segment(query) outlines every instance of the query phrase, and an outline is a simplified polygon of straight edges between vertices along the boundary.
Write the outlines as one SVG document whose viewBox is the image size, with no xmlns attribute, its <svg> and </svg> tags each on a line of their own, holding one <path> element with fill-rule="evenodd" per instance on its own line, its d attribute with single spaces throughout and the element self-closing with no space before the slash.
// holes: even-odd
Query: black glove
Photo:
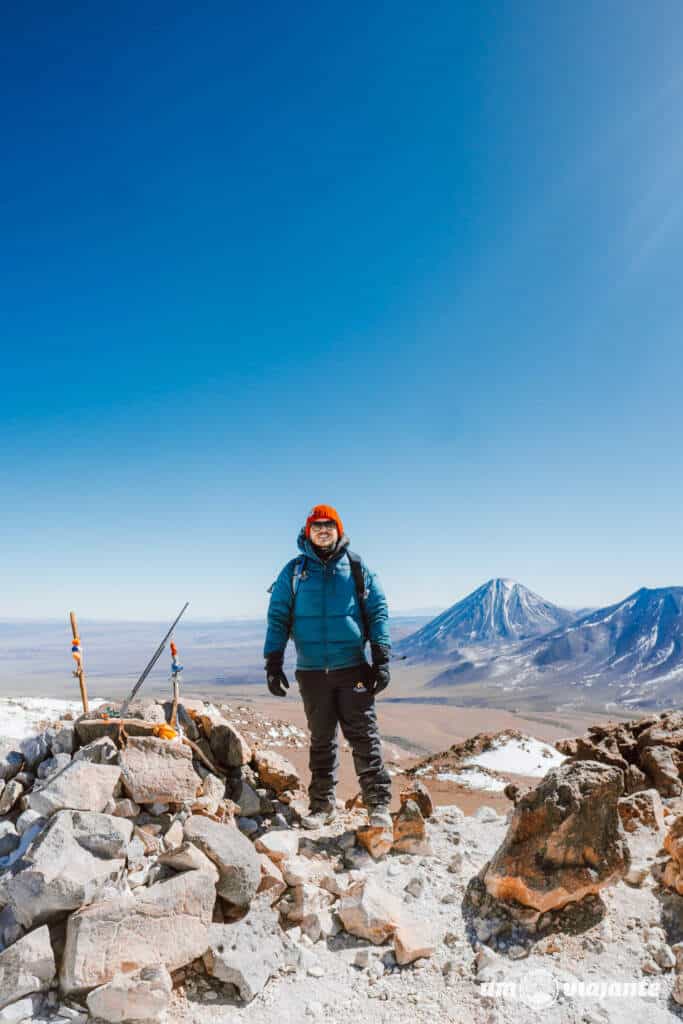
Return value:
<svg viewBox="0 0 683 1024">
<path fill-rule="evenodd" d="M 268 689 L 272 695 L 279 697 L 286 697 L 286 691 L 289 687 L 289 683 L 283 669 L 283 653 L 269 654 L 266 660 L 266 676 Z"/>
<path fill-rule="evenodd" d="M 374 695 L 378 694 L 388 687 L 391 678 L 389 666 L 390 650 L 389 648 L 379 644 L 371 644 L 372 660 L 372 665 L 370 671 L 370 692 Z"/>
</svg>

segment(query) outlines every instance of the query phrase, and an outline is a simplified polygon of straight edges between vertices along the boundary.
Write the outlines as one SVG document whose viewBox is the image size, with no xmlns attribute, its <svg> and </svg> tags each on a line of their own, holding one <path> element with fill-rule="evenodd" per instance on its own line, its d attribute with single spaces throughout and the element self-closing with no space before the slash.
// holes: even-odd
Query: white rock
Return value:
<svg viewBox="0 0 683 1024">
<path fill-rule="evenodd" d="M 45 1003 L 45 997 L 41 994 L 33 994 L 19 1000 L 0 1010 L 0 1021 L 3 1024 L 19 1024 L 24 1021 L 32 1021 L 40 1016 Z"/>
<path fill-rule="evenodd" d="M 126 856 L 128 863 L 128 868 L 134 871 L 140 870 L 145 866 L 145 846 L 140 838 L 134 837 L 128 845 L 126 851 Z"/>
<path fill-rule="evenodd" d="M 473 816 L 478 821 L 486 823 L 497 821 L 499 820 L 499 816 L 495 809 L 485 805 L 480 807 L 479 807 Z"/>
<path fill-rule="evenodd" d="M 383 977 L 385 973 L 385 966 L 380 960 L 376 960 L 370 964 L 367 970 L 368 977 L 376 980 Z"/>
<path fill-rule="evenodd" d="M 226 925 L 212 924 L 209 934 L 209 947 L 204 959 L 208 973 L 224 983 L 235 985 L 244 1001 L 249 1002 L 261 991 L 269 979 L 283 965 L 283 944 L 277 915 L 268 908 L 260 906 L 251 910 L 247 915 L 236 923 Z"/>
<path fill-rule="evenodd" d="M 126 747 L 120 754 L 123 785 L 131 799 L 140 804 L 157 803 L 192 804 L 202 782 L 192 765 L 192 750 L 179 741 L 170 741 L 152 737 L 131 737 Z"/>
<path fill-rule="evenodd" d="M 641 887 L 648 877 L 649 873 L 649 867 L 648 863 L 632 862 L 624 878 L 625 882 L 632 886 L 637 887 Z"/>
<path fill-rule="evenodd" d="M 162 964 L 171 972 L 204 954 L 208 946 L 209 930 L 216 896 L 213 878 L 207 873 L 200 871 L 188 871 L 150 886 L 137 889 L 114 900 L 101 901 L 72 914 L 67 923 L 67 934 L 60 975 L 60 984 L 63 992 L 69 994 L 100 986 L 111 980 L 116 973 Z"/>
<path fill-rule="evenodd" d="M 73 1024 L 86 1024 L 88 1014 L 86 1010 L 80 1010 L 62 1003 L 59 1008 L 58 1014 L 60 1019 L 67 1021 L 73 1022 Z"/>
<path fill-rule="evenodd" d="M 199 815 L 191 815 L 184 824 L 185 837 L 215 863 L 218 868 L 220 877 L 218 887 L 219 895 L 230 902 L 240 906 L 247 906 L 255 895 L 260 882 L 261 872 L 259 859 L 252 843 L 234 826 L 220 823 Z"/>
<path fill-rule="evenodd" d="M 350 933 L 369 940 L 376 944 L 384 943 L 394 932 L 401 922 L 402 914 L 400 905 L 393 895 L 380 886 L 377 882 L 368 879 L 354 883 L 340 900 L 337 910 L 344 928 Z"/>
<path fill-rule="evenodd" d="M 46 817 L 64 809 L 71 809 L 101 812 L 112 798 L 121 774 L 120 767 L 112 765 L 98 765 L 83 761 L 73 761 L 66 769 L 39 789 L 35 788 L 29 797 L 29 807 Z"/>
<path fill-rule="evenodd" d="M 55 978 L 56 972 L 55 960 L 50 941 L 49 928 L 43 926 L 20 939 L 0 954 L 0 1008 L 4 1008 L 30 994 L 47 991 L 51 986 Z"/>
<path fill-rule="evenodd" d="M 122 798 L 113 800 L 113 806 L 110 812 L 113 816 L 132 819 L 137 818 L 141 812 L 140 806 L 133 801 L 127 798 Z"/>
<path fill-rule="evenodd" d="M 329 909 L 325 908 L 316 911 L 302 918 L 300 927 L 304 935 L 314 943 L 335 933 L 342 928 Z"/>
<path fill-rule="evenodd" d="M 492 972 L 495 972 L 505 967 L 505 962 L 502 957 L 496 954 L 494 950 L 484 944 L 480 944 L 479 949 L 475 952 L 474 965 L 476 975 L 478 980 L 483 981 L 488 980 Z"/>
<path fill-rule="evenodd" d="M 163 838 L 165 849 L 171 850 L 181 846 L 184 840 L 184 831 L 182 822 L 179 820 L 175 820 L 164 834 Z"/>
<path fill-rule="evenodd" d="M 674 953 L 669 945 L 665 943 L 653 950 L 653 957 L 659 966 L 665 971 L 672 970 L 676 964 L 676 958 Z"/>
<path fill-rule="evenodd" d="M 110 982 L 90 992 L 87 998 L 88 1008 L 93 1017 L 115 1024 L 131 1021 L 156 1021 L 161 1017 L 169 1006 L 172 989 L 172 979 L 164 966 L 149 966 L 131 973 L 117 973 Z"/>
<path fill-rule="evenodd" d="M 226 788 L 225 781 L 212 773 L 208 773 L 204 779 L 201 788 L 201 795 L 208 798 L 218 806 L 225 796 Z"/>
<path fill-rule="evenodd" d="M 42 780 L 50 778 L 66 768 L 71 762 L 71 756 L 66 753 L 59 753 L 47 759 L 40 764 L 37 769 L 37 777 Z"/>
<path fill-rule="evenodd" d="M 276 830 L 266 833 L 256 839 L 255 846 L 258 851 L 266 854 L 277 864 L 298 853 L 300 837 L 294 830 Z"/>
<path fill-rule="evenodd" d="M 215 864 L 199 849 L 187 840 L 179 846 L 161 854 L 158 858 L 158 863 L 172 867 L 176 871 L 200 870 L 209 873 L 216 884 L 219 878 L 219 871 Z"/>
<path fill-rule="evenodd" d="M 277 909 L 284 909 L 288 920 L 295 923 L 303 924 L 304 920 L 328 908 L 332 903 L 334 899 L 332 894 L 312 884 L 304 884 L 293 887 L 292 892 L 285 908 L 281 906 L 282 902 L 277 905 Z M 306 930 L 302 926 L 302 931 Z"/>
<path fill-rule="evenodd" d="M 119 760 L 119 752 L 117 746 L 109 736 L 102 736 L 77 750 L 73 757 L 73 761 L 83 761 L 98 764 L 118 764 Z"/>
<path fill-rule="evenodd" d="M 55 815 L 49 825 L 35 840 L 17 866 L 19 870 L 1 877 L 0 896 L 14 911 L 17 921 L 27 928 L 48 922 L 68 911 L 77 909 L 101 895 L 105 885 L 119 877 L 125 863 L 123 856 L 127 832 L 132 829 L 132 823 L 88 812 L 61 811 Z"/>
<path fill-rule="evenodd" d="M 311 858 L 300 855 L 294 855 L 279 862 L 278 866 L 287 885 L 293 886 L 309 883 L 321 885 L 324 879 L 329 877 L 331 868 L 329 859 L 322 857 Z"/>
<path fill-rule="evenodd" d="M 424 885 L 425 887 L 424 879 L 420 877 L 414 877 L 404 886 L 405 891 L 416 898 L 421 897 L 424 891 Z"/>
<path fill-rule="evenodd" d="M 49 756 L 50 750 L 48 739 L 45 733 L 42 733 L 25 740 L 21 742 L 21 749 L 27 768 L 32 772 L 39 763 Z"/>
<path fill-rule="evenodd" d="M 435 951 L 435 942 L 433 932 L 430 926 L 424 923 L 412 922 L 401 924 L 395 931 L 393 935 L 394 951 L 398 964 L 405 965 L 421 958 L 430 957 Z"/>
<path fill-rule="evenodd" d="M 15 779 L 11 779 L 6 785 L 0 797 L 0 816 L 8 814 L 23 794 L 25 789 L 22 784 Z"/>
<path fill-rule="evenodd" d="M 58 727 L 49 728 L 46 732 L 46 737 L 50 746 L 51 751 L 55 755 L 60 753 L 73 754 L 76 741 L 75 725 L 70 722 L 61 722 Z"/>
</svg>

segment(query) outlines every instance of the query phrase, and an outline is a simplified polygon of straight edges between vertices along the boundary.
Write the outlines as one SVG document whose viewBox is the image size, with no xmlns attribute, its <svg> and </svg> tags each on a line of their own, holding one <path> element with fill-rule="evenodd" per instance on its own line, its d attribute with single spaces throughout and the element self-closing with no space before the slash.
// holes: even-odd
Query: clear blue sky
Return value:
<svg viewBox="0 0 683 1024">
<path fill-rule="evenodd" d="M 313 502 L 336 504 L 355 548 L 379 571 L 394 611 L 449 604 L 492 575 L 513 576 L 555 601 L 576 606 L 616 600 L 641 585 L 683 584 L 681 417 L 683 294 L 683 7 L 679 1 L 579 3 L 317 3 L 215 4 L 44 4 L 6 11 L 3 22 L 0 301 L 3 340 L 0 468 L 2 483 L 0 616 L 62 617 L 72 606 L 83 616 L 170 618 L 187 597 L 194 616 L 262 615 L 266 588 L 294 549 L 296 532 Z"/>
</svg>

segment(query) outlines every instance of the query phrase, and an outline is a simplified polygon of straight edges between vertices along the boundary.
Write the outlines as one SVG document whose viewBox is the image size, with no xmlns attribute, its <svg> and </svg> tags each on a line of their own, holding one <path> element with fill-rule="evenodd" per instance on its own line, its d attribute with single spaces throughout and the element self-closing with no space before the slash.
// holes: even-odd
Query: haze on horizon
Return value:
<svg viewBox="0 0 683 1024">
<path fill-rule="evenodd" d="M 270 582 L 296 550 L 296 534 L 312 504 L 323 500 L 338 507 L 354 547 L 380 575 L 393 613 L 448 607 L 493 576 L 512 577 L 553 603 L 572 608 L 613 604 L 640 587 L 683 585 L 681 444 L 683 205 L 680 200 L 683 9 L 677 2 L 508 6 L 497 10 L 440 2 L 421 10 L 401 1 L 387 9 L 348 4 L 343 18 L 323 5 L 231 9 L 212 0 L 195 11 L 178 4 L 57 9 L 45 2 L 7 12 L 1 82 L 6 101 L 0 301 L 3 309 L 3 401 L 0 408 L 2 502 L 0 619 L 61 619 L 72 607 L 85 619 L 168 621 L 188 599 L 193 619 L 264 618 Z"/>
</svg>

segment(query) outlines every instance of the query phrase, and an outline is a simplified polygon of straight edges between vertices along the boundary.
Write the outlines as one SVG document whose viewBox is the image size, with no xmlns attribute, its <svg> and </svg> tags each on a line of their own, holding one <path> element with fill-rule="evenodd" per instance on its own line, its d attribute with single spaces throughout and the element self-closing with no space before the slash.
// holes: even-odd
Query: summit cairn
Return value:
<svg viewBox="0 0 683 1024">
<path fill-rule="evenodd" d="M 434 945 L 424 927 L 361 870 L 393 854 L 427 853 L 424 810 L 432 811 L 425 786 L 414 784 L 381 844 L 362 848 L 363 808 L 341 809 L 333 829 L 302 833 L 299 821 L 308 799 L 296 768 L 278 751 L 234 728 L 230 709 L 195 700 L 167 702 L 139 698 L 124 705 L 108 704 L 73 721 L 58 721 L 18 749 L 3 751 L 5 800 L 0 823 L 0 1006 L 16 1008 L 16 1020 L 71 999 L 103 1021 L 159 1020 L 192 981 L 246 1003 L 255 998 L 275 974 L 314 966 L 298 940 L 312 946 L 344 934 L 371 934 L 390 943 L 396 930 L 395 962 L 406 964 L 432 956 Z"/>
<path fill-rule="evenodd" d="M 663 798 L 675 797 L 683 794 L 683 781 L 680 776 L 683 765 L 683 711 L 667 711 L 631 721 L 592 726 L 583 737 L 559 740 L 556 744 L 557 749 L 573 761 L 589 760 L 612 766 L 623 773 L 625 795 L 655 787 Z"/>
</svg>

